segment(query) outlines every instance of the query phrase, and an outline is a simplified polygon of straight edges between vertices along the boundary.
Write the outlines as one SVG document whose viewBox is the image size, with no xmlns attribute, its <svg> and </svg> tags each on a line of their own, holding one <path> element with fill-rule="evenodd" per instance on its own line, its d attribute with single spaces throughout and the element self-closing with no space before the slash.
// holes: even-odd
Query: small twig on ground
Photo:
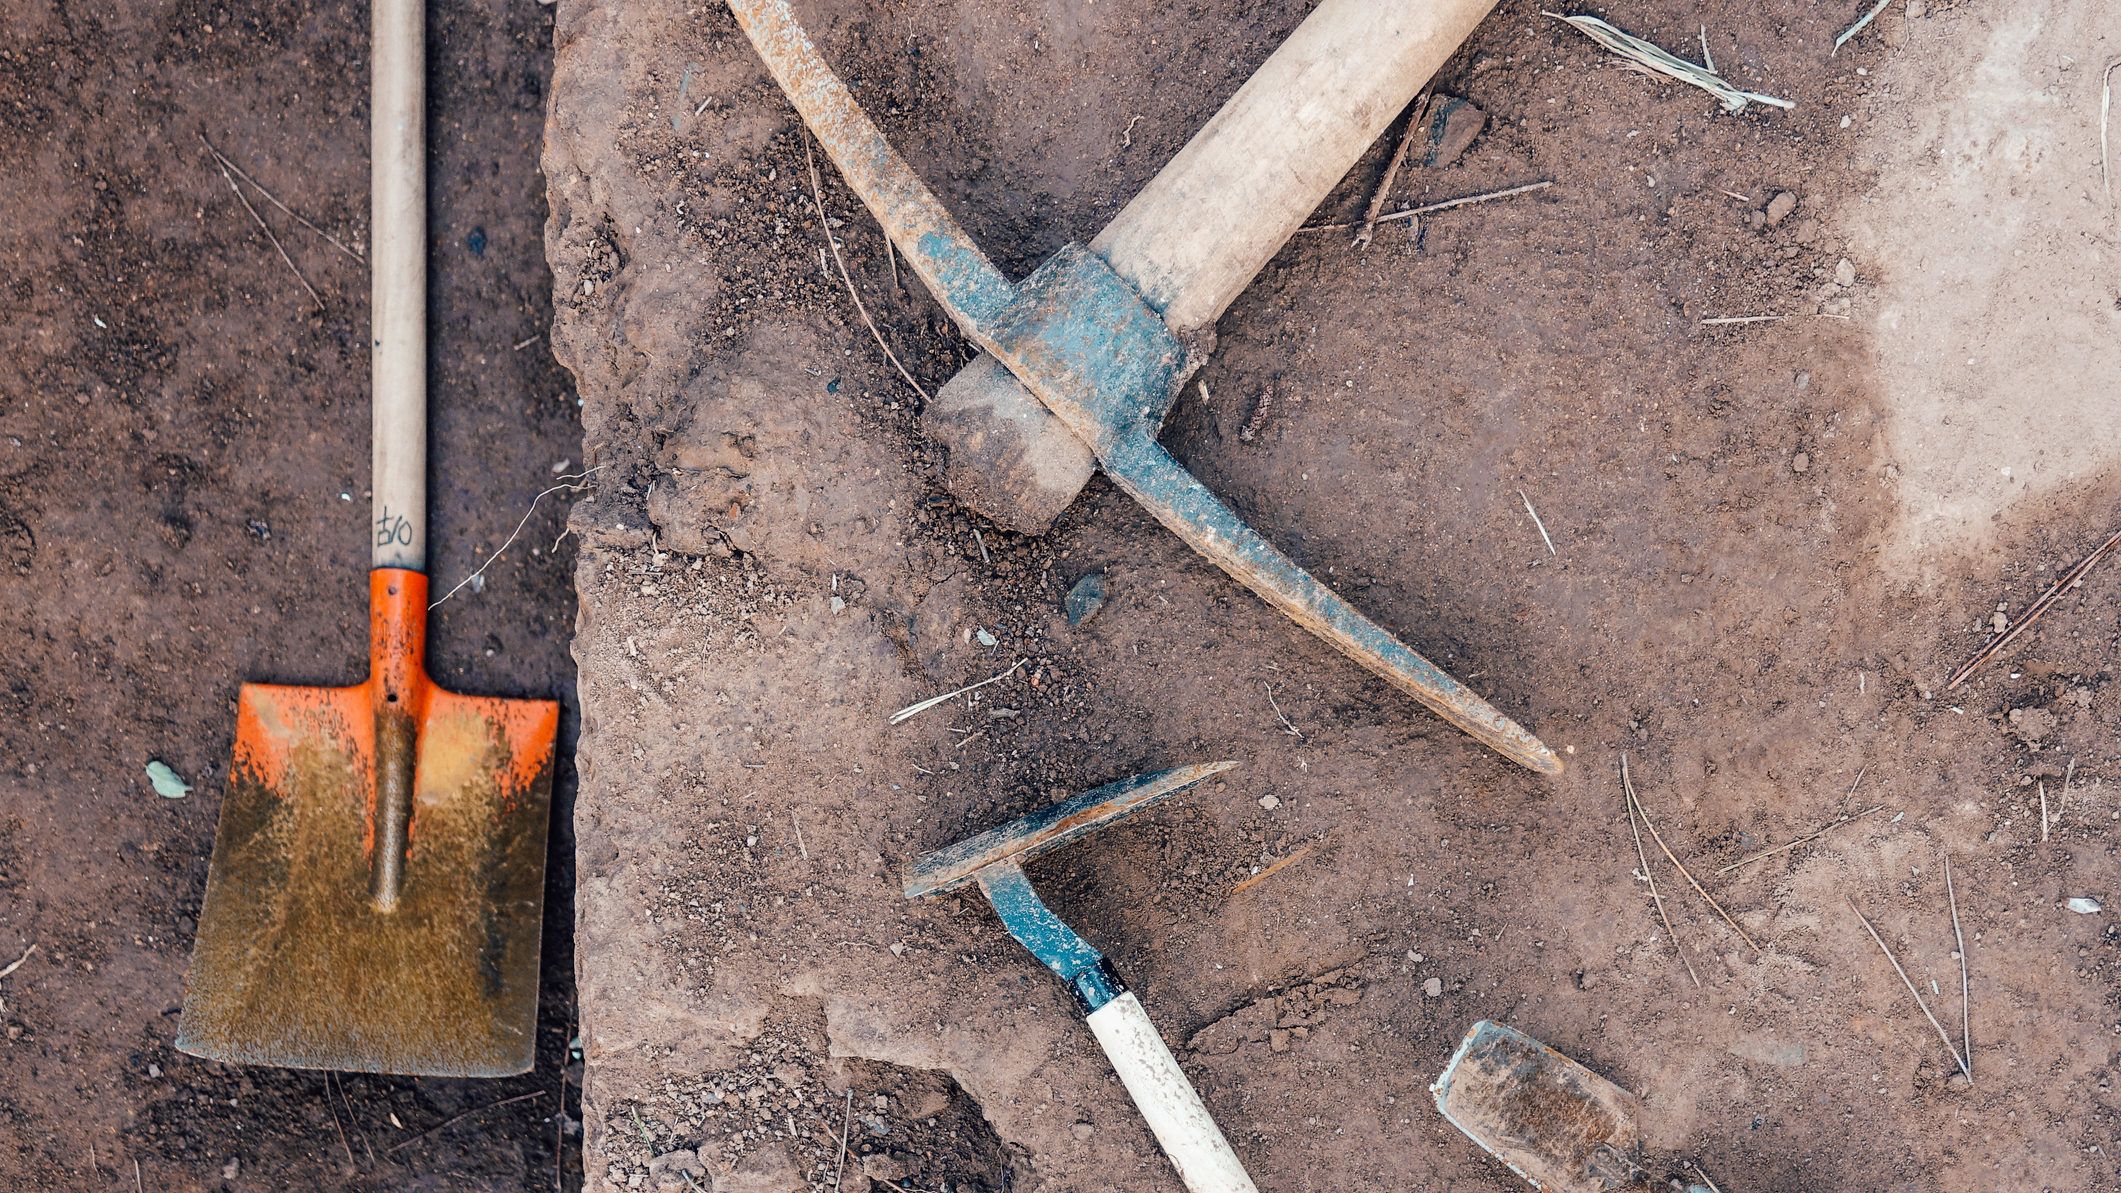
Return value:
<svg viewBox="0 0 2121 1193">
<path fill-rule="evenodd" d="M 1718 73 L 1711 54 L 1709 45 L 1706 39 L 1705 25 L 1698 26 L 1700 43 L 1703 53 L 1703 66 L 1712 73 Z"/>
<path fill-rule="evenodd" d="M 2048 841 L 2050 836 L 2050 822 L 2049 807 L 2043 779 L 2037 785 L 2041 816 L 2041 830 L 2043 843 Z"/>
<path fill-rule="evenodd" d="M 369 1137 L 359 1121 L 344 1082 L 339 1082 L 338 1087 L 340 1100 L 346 1112 L 346 1121 L 353 1129 L 354 1134 L 362 1138 L 364 1153 L 371 1168 L 376 1164 L 376 1155 Z"/>
<path fill-rule="evenodd" d="M 1952 691 L 1964 681 L 1973 671 L 2007 646 L 2041 617 L 2063 593 L 2075 585 L 2092 566 L 2121 543 L 2121 531 L 2117 531 L 2067 571 L 2047 590 L 2028 607 L 2024 615 L 2002 633 L 1994 637 L 1956 670 L 1945 685 L 1945 691 Z"/>
<path fill-rule="evenodd" d="M 144 1193 L 144 1183 L 142 1177 L 142 1172 L 140 1163 L 136 1157 L 132 1160 L 135 1177 L 136 1193 Z"/>
<path fill-rule="evenodd" d="M 992 559 L 981 533 L 976 527 L 972 532 L 977 548 L 984 564 L 991 565 Z"/>
<path fill-rule="evenodd" d="M 1838 827 L 1872 815 L 1882 810 L 1885 805 L 1879 804 L 1854 814 L 1845 816 L 1791 842 L 1751 855 L 1720 869 L 1717 875 L 1722 876 L 1765 859 L 1788 851 L 1811 841 Z"/>
<path fill-rule="evenodd" d="M 0 967 L 0 979 L 4 979 L 16 971 L 39 949 L 39 944 L 31 943 L 15 960 L 4 967 Z"/>
<path fill-rule="evenodd" d="M 455 1115 L 417 1134 L 386 1148 L 385 1155 L 392 1155 L 421 1141 L 457 1123 L 502 1107 L 542 1097 L 546 1091 L 538 1090 L 495 1101 Z"/>
<path fill-rule="evenodd" d="M 1688 1166 L 1693 1170 L 1697 1179 L 1712 1193 L 1721 1193 L 1720 1189 L 1707 1175 L 1699 1165 L 1690 1161 Z M 1706 53 L 1706 44 L 1704 48 Z"/>
<path fill-rule="evenodd" d="M 1700 319 L 1698 326 L 1720 326 L 1741 325 L 1781 321 L 1805 317 L 1849 321 L 1852 317 L 1845 314 L 1821 313 L 1813 313 L 1809 315 L 1765 315 L 1714 317 Z"/>
<path fill-rule="evenodd" d="M 1230 897 L 1234 897 L 1255 886 L 1296 863 L 1313 851 L 1318 842 L 1314 840 L 1304 844 L 1286 856 L 1270 864 L 1239 882 L 1230 890 Z"/>
<path fill-rule="evenodd" d="M 841 1189 L 847 1155 L 852 1111 L 853 1091 L 851 1084 L 846 1093 L 846 1101 L 842 1127 L 839 1137 L 839 1150 L 833 1188 L 837 1190 Z"/>
<path fill-rule="evenodd" d="M 1551 555 L 1558 555 L 1556 548 L 1543 523 L 1524 490 L 1520 488 L 1518 492 L 1527 512 L 1531 517 Z"/>
<path fill-rule="evenodd" d="M 1270 706 L 1280 722 L 1286 734 L 1302 741 L 1305 737 L 1290 721 L 1283 712 L 1275 699 L 1272 684 L 1263 684 Z"/>
<path fill-rule="evenodd" d="M 886 341 L 867 310 L 851 278 L 823 207 L 820 177 L 809 142 L 806 138 L 804 145 L 814 210 L 827 245 L 841 278 L 862 321 L 885 356 L 906 383 L 927 403 L 931 396 L 912 376 Z"/>
<path fill-rule="evenodd" d="M 256 225 L 263 233 L 275 251 L 293 274 L 318 309 L 323 311 L 324 305 L 319 295 L 287 252 L 277 236 L 265 222 L 241 190 L 227 164 L 215 153 L 216 164 L 232 193 Z"/>
<path fill-rule="evenodd" d="M 1410 219 L 1435 212 L 1543 190 L 1554 185 L 1550 179 L 1422 205 L 1378 216 L 1374 222 L 1384 223 Z M 1348 229 L 1357 225 L 1352 222 L 1325 223 L 1300 227 L 1298 232 L 1313 232 Z"/>
<path fill-rule="evenodd" d="M 1931 1011 L 1915 985 L 1877 931 L 1852 900 L 1845 896 L 1845 900 L 1901 979 L 1908 990 L 1953 1057 L 1957 1066 L 1971 1084 L 1972 1078 L 1970 1068 L 1957 1047 Z"/>
<path fill-rule="evenodd" d="M 547 488 L 535 495 L 519 523 L 498 548 L 473 572 L 428 606 L 430 610 L 447 600 L 478 578 L 498 560 L 524 529 L 543 497 L 564 490 L 578 490 L 584 487 L 583 481 L 590 475 L 601 469 L 604 465 L 596 465 L 579 473 L 567 474 L 560 483 Z"/>
<path fill-rule="evenodd" d="M 1408 121 L 1370 199 L 1352 243 L 1356 249 L 1364 249 L 1373 237 L 1378 218 L 1388 200 L 1391 188 L 1413 142 L 1419 137 L 1425 139 L 1433 94 L 1425 87 L 1416 96 L 1410 107 Z"/>
<path fill-rule="evenodd" d="M 1754 941 L 1717 900 L 1707 892 L 1664 842 L 1635 792 L 1625 769 L 1623 769 L 1623 782 L 1626 793 L 1655 842 L 1702 899 L 1730 926 L 1745 943 L 1757 952 L 1763 951 L 1758 943 Z"/>
<path fill-rule="evenodd" d="M 2102 85 L 2100 107 L 2100 165 L 2103 193 L 2111 207 L 2113 199 L 2109 167 L 2108 144 L 2109 119 L 2112 93 L 2111 76 L 2116 69 L 2121 67 L 2121 57 L 2108 62 L 2102 73 Z"/>
<path fill-rule="evenodd" d="M 795 808 L 789 808 L 789 814 L 801 855 L 805 860 L 809 860 L 810 857 L 799 820 Z"/>
<path fill-rule="evenodd" d="M 893 725 L 899 724 L 953 698 L 1002 680 L 1023 666 L 1027 660 L 1020 658 L 1005 671 L 980 682 L 918 702 L 896 711 L 887 718 L 887 723 Z"/>
<path fill-rule="evenodd" d="M 2072 757 L 2067 764 L 2055 812 L 2055 821 L 2058 826 L 2066 810 L 2071 781 L 2073 777 L 2076 758 Z"/>
<path fill-rule="evenodd" d="M 1972 1050 L 1970 1028 L 1970 983 L 1968 973 L 1968 960 L 1956 902 L 1950 859 L 1947 853 L 1944 858 L 1944 872 L 1962 982 L 1962 1036 L 1966 1069 L 1970 1082 Z"/>
<path fill-rule="evenodd" d="M 519 352 L 538 342 L 542 337 L 542 333 L 536 333 L 512 345 L 511 351 Z"/>
<path fill-rule="evenodd" d="M 353 1153 L 343 1124 L 340 1120 L 337 1103 L 332 1096 L 333 1074 L 332 1070 L 326 1070 L 327 1084 L 326 1101 L 345 1155 L 350 1171 L 358 1171 L 358 1165 Z"/>
<path fill-rule="evenodd" d="M 1796 106 L 1790 101 L 1737 88 L 1713 70 L 1684 60 L 1645 40 L 1627 33 L 1596 17 L 1545 12 L 1549 16 L 1569 24 L 1620 58 L 1628 65 L 1644 72 L 1663 76 L 1700 88 L 1716 97 L 1726 112 L 1736 114 L 1754 101 L 1787 110 Z"/>
<path fill-rule="evenodd" d="M 1663 904 L 1643 847 L 1631 785 L 1628 778 L 1626 756 L 1622 754 L 1621 767 L 1625 797 L 1625 803 L 1642 873 L 1646 879 L 1654 905 L 1672 943 L 1675 952 L 1682 961 L 1695 987 L 1700 988 L 1702 984 L 1677 936 Z"/>
<path fill-rule="evenodd" d="M 270 203 L 308 230 L 326 241 L 354 261 L 366 263 L 362 255 L 292 209 L 211 143 L 202 132 L 198 134 L 200 141 L 224 168 L 252 186 Z"/>
<path fill-rule="evenodd" d="M 1878 2 L 1851 26 L 1836 38 L 1832 53 L 1837 53 L 1842 46 L 1865 28 L 1892 3 L 1892 0 L 1878 0 Z"/>
</svg>

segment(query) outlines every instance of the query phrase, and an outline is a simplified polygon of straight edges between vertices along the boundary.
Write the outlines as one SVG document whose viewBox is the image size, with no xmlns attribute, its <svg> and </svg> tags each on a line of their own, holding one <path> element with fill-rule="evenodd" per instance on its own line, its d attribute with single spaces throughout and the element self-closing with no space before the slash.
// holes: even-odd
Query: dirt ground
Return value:
<svg viewBox="0 0 2121 1193">
<path fill-rule="evenodd" d="M 1175 411 L 1164 442 L 1268 536 L 1564 752 L 1569 772 L 1545 781 L 1486 754 L 1270 612 L 1098 480 L 1048 535 L 1005 535 L 954 503 L 918 430 L 918 399 L 884 364 L 824 254 L 797 122 L 720 5 L 560 0 L 547 157 L 558 356 L 577 378 L 596 493 L 576 509 L 582 713 L 578 937 L 589 1183 L 615 1189 L 1176 1189 L 1069 1001 L 972 898 L 901 899 L 905 860 L 1065 793 L 1147 768 L 1237 758 L 1227 779 L 1053 856 L 1033 877 L 1137 990 L 1263 1189 L 1521 1188 L 1434 1114 L 1425 1088 L 1473 1020 L 1508 1020 L 1643 1094 L 1650 1146 L 1735 1191 L 2114 1188 L 2121 930 L 2062 901 L 2114 898 L 2121 566 L 2098 570 L 1999 662 L 1947 694 L 1950 669 L 2108 532 L 2120 487 L 2112 390 L 2114 232 L 2097 178 L 2098 67 L 2121 51 L 2121 25 L 2093 5 L 1896 4 L 1837 55 L 1832 41 L 1865 5 L 1620 3 L 1601 15 L 1684 54 L 1703 39 L 1726 75 L 1797 106 L 1725 116 L 1705 95 L 1610 67 L 1590 42 L 1517 0 L 1502 4 L 1438 81 L 1492 118 L 1460 162 L 1404 174 L 1395 196 L 1421 202 L 1548 178 L 1552 189 L 1398 226 L 1358 253 L 1338 234 L 1299 235 L 1221 321 L 1219 351 Z M 809 0 L 797 7 L 867 110 L 1013 275 L 1099 228 L 1301 19 L 1306 5 Z M 829 171 L 822 197 L 866 305 L 916 377 L 939 386 L 970 354 L 915 282 L 895 281 L 874 224 Z M 1660 858 L 1653 866 L 1694 984 L 1648 901 L 1618 786 L 1622 753 L 1659 831 L 1759 944 L 1748 948 Z M 1852 912 L 1860 905 L 1956 1034 L 1961 1005 L 1942 867 L 1950 856 L 1971 979 L 1970 1088 Z M 1009 669 L 1009 679 L 894 727 L 890 710 Z M 1094 571 L 1111 593 L 1095 620 L 1070 626 L 1061 596 Z M 1358 212 L 1383 164 L 1379 145 L 1320 213 Z M 1733 874 L 1722 866 L 1878 804 L 1878 812 Z"/>
<path fill-rule="evenodd" d="M 0 294 L 0 842 L 0 967 L 36 948 L 0 985 L 0 1185 L 19 1190 L 548 1189 L 577 1146 L 560 1109 L 571 1028 L 569 774 L 564 774 L 550 885 L 538 1071 L 506 1082 L 421 1081 L 231 1068 L 177 1054 L 172 1046 L 243 679 L 348 683 L 364 669 L 368 453 L 367 271 L 251 195 L 323 301 L 319 311 L 246 216 L 198 140 L 202 133 L 274 194 L 353 247 L 366 242 L 367 210 L 367 6 L 185 1 L 89 5 L 39 0 L 0 14 Z M 432 83 L 433 575 L 445 587 L 471 572 L 505 538 L 561 461 L 580 458 L 572 385 L 539 338 L 550 317 L 537 156 L 549 76 L 550 10 L 527 2 L 437 6 L 429 27 Z M 549 498 L 484 582 L 434 611 L 428 661 L 437 678 L 456 690 L 571 698 L 571 547 L 552 548 L 565 512 Z M 143 774 L 149 760 L 164 761 L 194 787 L 185 799 L 159 799 Z"/>
</svg>

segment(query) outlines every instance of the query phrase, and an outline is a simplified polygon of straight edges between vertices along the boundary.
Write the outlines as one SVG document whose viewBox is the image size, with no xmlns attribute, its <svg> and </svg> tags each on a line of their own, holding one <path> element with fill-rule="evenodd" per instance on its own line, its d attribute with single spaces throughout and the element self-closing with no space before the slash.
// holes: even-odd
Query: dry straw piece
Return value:
<svg viewBox="0 0 2121 1193">
<path fill-rule="evenodd" d="M 1726 112 L 1736 114 L 1755 102 L 1786 110 L 1793 109 L 1795 103 L 1780 98 L 1741 89 L 1731 84 L 1713 69 L 1687 61 L 1649 42 L 1625 32 L 1598 18 L 1584 15 L 1566 15 L 1548 11 L 1543 14 L 1569 24 L 1624 60 L 1633 68 L 1671 78 L 1707 91 L 1719 100 Z"/>
</svg>

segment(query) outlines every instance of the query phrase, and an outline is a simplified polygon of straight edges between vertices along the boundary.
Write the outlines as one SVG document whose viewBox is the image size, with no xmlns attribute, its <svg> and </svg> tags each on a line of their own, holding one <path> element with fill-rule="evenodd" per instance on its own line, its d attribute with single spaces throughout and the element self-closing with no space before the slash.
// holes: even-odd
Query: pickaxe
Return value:
<svg viewBox="0 0 2121 1193">
<path fill-rule="evenodd" d="M 1197 363 L 1165 314 L 1185 299 L 1185 270 L 1169 278 L 1176 293 L 1124 278 L 1095 246 L 1067 245 L 1016 286 L 1002 275 L 870 121 L 800 27 L 785 0 L 728 0 L 729 7 L 775 78 L 843 175 L 958 326 L 1091 453 L 1110 478 L 1188 544 L 1307 629 L 1480 741 L 1526 767 L 1551 775 L 1563 769 L 1560 759 L 1537 738 L 1333 593 L 1249 527 L 1161 447 L 1156 438 L 1181 384 Z M 1428 65 L 1432 70 L 1491 5 L 1491 0 L 1459 0 L 1414 6 L 1364 4 L 1361 0 L 1326 0 L 1230 104 L 1271 112 L 1277 96 L 1300 112 L 1336 54 L 1369 63 L 1378 44 L 1443 48 Z M 1258 237 L 1246 236 L 1250 265 L 1224 261 L 1208 272 L 1231 297 L 1294 227 L 1288 222 L 1259 253 Z M 1267 211 L 1294 210 L 1285 194 L 1223 195 L 1223 201 Z M 1372 114 L 1379 129 L 1399 108 Z M 1257 156 L 1288 140 L 1252 146 Z M 1130 235 L 1150 238 L 1158 230 L 1143 227 Z"/>
<path fill-rule="evenodd" d="M 1011 935 L 1070 988 L 1091 1029 L 1168 1158 L 1191 1193 L 1257 1193 L 1253 1183 L 1134 994 L 1124 988 L 1099 951 L 1051 911 L 1039 897 L 1022 868 L 1032 857 L 1082 836 L 1237 765 L 1224 760 L 1135 776 L 1088 791 L 918 858 L 907 868 L 903 892 L 911 899 L 977 884 Z"/>
</svg>

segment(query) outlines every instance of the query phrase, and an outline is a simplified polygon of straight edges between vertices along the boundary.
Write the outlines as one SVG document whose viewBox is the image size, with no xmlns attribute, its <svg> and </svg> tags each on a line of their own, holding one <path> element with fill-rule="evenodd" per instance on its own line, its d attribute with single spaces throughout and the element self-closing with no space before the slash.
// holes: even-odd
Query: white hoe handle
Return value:
<svg viewBox="0 0 2121 1193">
<path fill-rule="evenodd" d="M 1190 1193 L 1256 1193 L 1255 1186 L 1133 993 L 1127 992 L 1089 1014 L 1086 1021 L 1167 1156 Z"/>
<path fill-rule="evenodd" d="M 426 182 L 424 136 L 424 0 L 373 0 L 372 13 L 371 215 L 371 307 L 373 491 L 370 533 L 373 566 L 425 571 L 427 386 L 426 293 Z"/>
</svg>

